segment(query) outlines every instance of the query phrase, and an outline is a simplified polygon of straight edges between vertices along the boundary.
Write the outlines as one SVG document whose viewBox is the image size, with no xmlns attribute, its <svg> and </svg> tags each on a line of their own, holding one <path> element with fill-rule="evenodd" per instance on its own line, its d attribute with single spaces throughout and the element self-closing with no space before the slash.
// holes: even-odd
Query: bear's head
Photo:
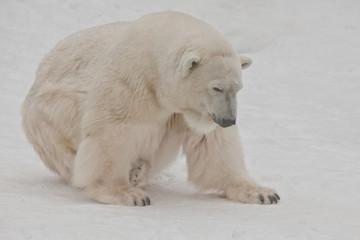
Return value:
<svg viewBox="0 0 360 240">
<path fill-rule="evenodd" d="M 176 90 L 174 94 L 179 112 L 183 114 L 185 120 L 191 129 L 201 133 L 207 133 L 212 131 L 216 128 L 216 124 L 224 128 L 235 125 L 237 112 L 237 101 L 236 94 L 242 87 L 242 70 L 250 66 L 252 62 L 250 58 L 244 56 L 240 56 L 233 52 L 217 52 L 204 54 L 202 55 L 192 51 L 184 53 L 178 63 L 177 71 L 178 79 L 176 81 Z"/>
</svg>

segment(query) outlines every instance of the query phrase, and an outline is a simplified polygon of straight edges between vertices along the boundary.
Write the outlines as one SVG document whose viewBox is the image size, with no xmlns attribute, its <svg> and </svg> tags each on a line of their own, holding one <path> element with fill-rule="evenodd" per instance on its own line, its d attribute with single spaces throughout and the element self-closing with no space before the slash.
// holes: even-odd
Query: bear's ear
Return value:
<svg viewBox="0 0 360 240">
<path fill-rule="evenodd" d="M 183 56 L 181 62 L 182 72 L 182 76 L 184 77 L 188 75 L 192 70 L 196 68 L 199 63 L 201 59 L 201 58 L 193 53 L 188 53 Z"/>
<path fill-rule="evenodd" d="M 241 65 L 242 69 L 245 69 L 249 67 L 252 63 L 252 59 L 248 57 L 241 55 L 239 55 L 240 61 L 241 61 Z"/>
</svg>

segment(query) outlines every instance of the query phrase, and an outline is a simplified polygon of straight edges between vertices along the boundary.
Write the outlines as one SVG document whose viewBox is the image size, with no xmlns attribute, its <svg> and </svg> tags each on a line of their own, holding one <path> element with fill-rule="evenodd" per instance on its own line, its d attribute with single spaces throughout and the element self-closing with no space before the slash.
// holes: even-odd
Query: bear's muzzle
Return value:
<svg viewBox="0 0 360 240">
<path fill-rule="evenodd" d="M 215 114 L 212 114 L 212 120 L 220 126 L 224 128 L 231 126 L 236 124 L 236 119 L 228 119 L 216 118 Z"/>
</svg>

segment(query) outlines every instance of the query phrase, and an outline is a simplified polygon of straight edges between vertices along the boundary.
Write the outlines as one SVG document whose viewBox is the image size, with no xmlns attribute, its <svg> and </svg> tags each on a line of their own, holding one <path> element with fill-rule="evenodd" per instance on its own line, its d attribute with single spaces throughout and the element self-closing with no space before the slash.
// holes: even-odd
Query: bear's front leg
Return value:
<svg viewBox="0 0 360 240">
<path fill-rule="evenodd" d="M 269 188 L 263 187 L 256 183 L 248 174 L 244 163 L 242 150 L 236 126 L 225 128 L 217 127 L 214 131 L 206 135 L 203 135 L 189 131 L 185 140 L 183 147 L 184 152 L 187 158 L 188 170 L 188 179 L 203 190 L 216 190 L 222 192 L 228 199 L 244 203 L 267 204 L 276 204 L 280 199 L 279 195 L 273 190 Z"/>
<path fill-rule="evenodd" d="M 136 139 L 132 138 L 131 130 L 125 126 L 107 124 L 106 127 L 101 128 L 101 130 L 91 131 L 81 143 L 77 152 L 74 163 L 72 182 L 76 186 L 84 189 L 86 195 L 90 198 L 101 203 L 134 206 L 143 206 L 150 205 L 150 200 L 144 191 L 131 185 L 129 181 L 129 173 L 131 169 L 131 164 L 137 159 L 134 155 L 135 150 L 134 148 Z"/>
</svg>

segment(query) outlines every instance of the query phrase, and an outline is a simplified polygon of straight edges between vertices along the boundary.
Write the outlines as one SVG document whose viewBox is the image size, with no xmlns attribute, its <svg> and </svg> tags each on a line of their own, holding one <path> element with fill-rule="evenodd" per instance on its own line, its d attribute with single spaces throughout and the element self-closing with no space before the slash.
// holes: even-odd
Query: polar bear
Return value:
<svg viewBox="0 0 360 240">
<path fill-rule="evenodd" d="M 42 60 L 36 74 L 36 79 L 23 104 L 22 111 L 23 120 L 22 125 L 30 143 L 48 168 L 57 173 L 74 186 L 82 189 L 89 198 L 102 203 L 135 206 L 145 206 L 150 204 L 149 197 L 139 184 L 157 173 L 175 159 L 181 148 L 187 160 L 189 180 L 202 190 L 215 190 L 232 200 L 243 203 L 276 204 L 280 198 L 274 190 L 260 186 L 249 175 L 245 167 L 238 132 L 235 124 L 237 107 L 236 94 L 242 88 L 241 71 L 251 64 L 250 58 L 238 56 L 232 46 L 212 27 L 200 20 L 182 13 L 172 12 L 149 14 L 133 22 L 108 24 L 79 32 L 61 41 Z"/>
</svg>

